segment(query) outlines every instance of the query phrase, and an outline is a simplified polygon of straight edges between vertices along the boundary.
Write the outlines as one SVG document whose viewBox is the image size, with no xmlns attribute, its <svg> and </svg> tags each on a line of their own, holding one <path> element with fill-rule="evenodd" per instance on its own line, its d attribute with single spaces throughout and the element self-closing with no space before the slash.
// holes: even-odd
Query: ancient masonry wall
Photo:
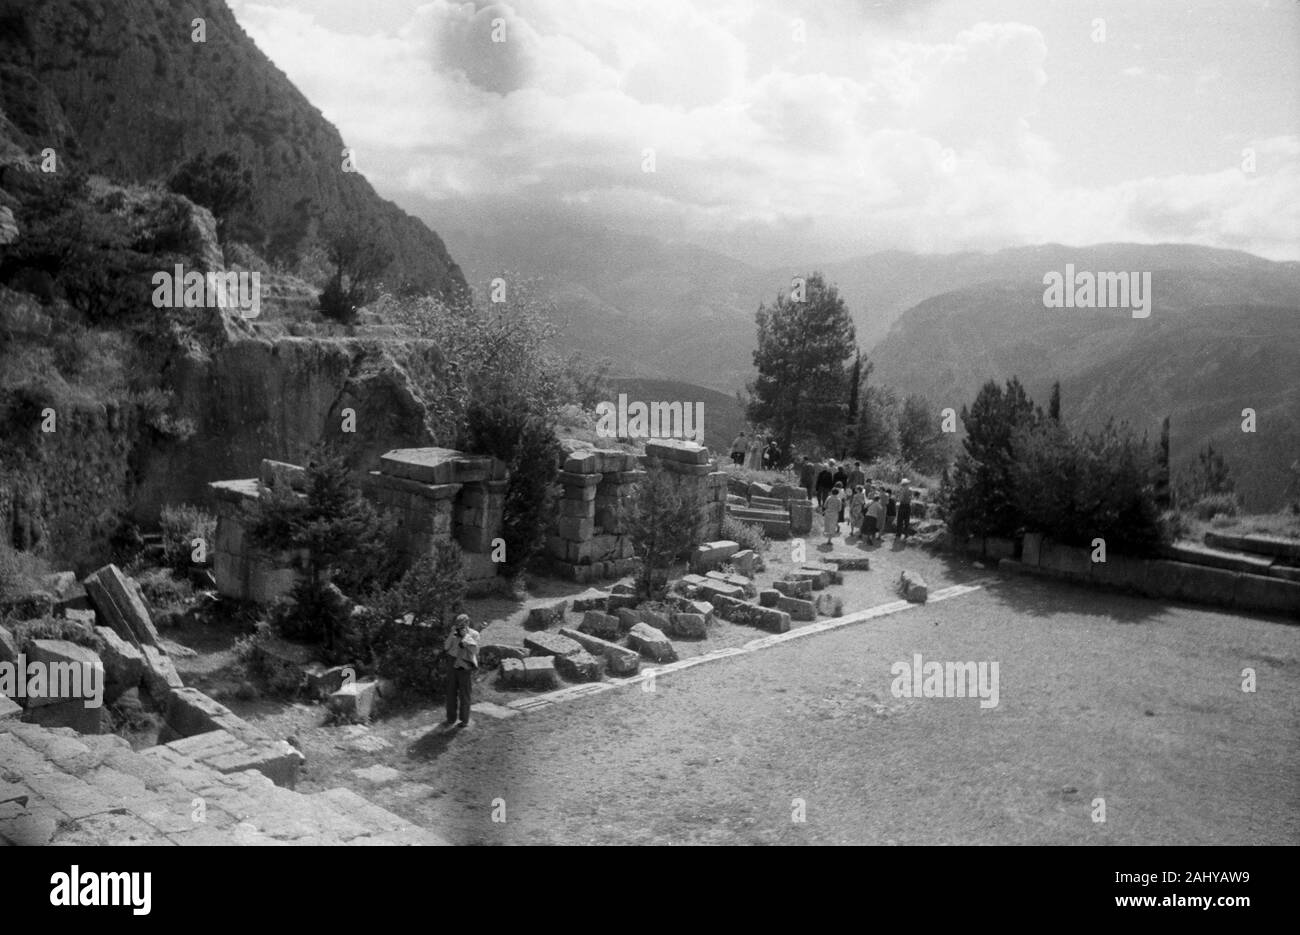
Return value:
<svg viewBox="0 0 1300 935">
<path fill-rule="evenodd" d="M 367 474 L 362 489 L 381 511 L 388 511 L 395 517 L 397 544 L 410 562 L 433 554 L 438 543 L 454 539 L 462 548 L 462 565 L 469 593 L 480 593 L 492 587 L 499 566 L 491 560 L 492 544 L 501 527 L 508 475 L 504 463 L 494 458 L 468 455 L 448 448 L 394 449 L 381 457 L 379 470 Z M 299 570 L 305 555 L 288 553 L 269 554 L 253 549 L 246 539 L 242 505 L 255 500 L 265 491 L 281 485 L 302 493 L 306 474 L 299 466 L 263 460 L 259 478 L 214 482 L 210 486 L 215 495 L 218 521 L 213 565 L 219 594 L 268 604 L 287 595 L 301 574 Z"/>
<path fill-rule="evenodd" d="M 716 470 L 705 448 L 690 442 L 663 441 L 647 443 L 644 457 L 609 449 L 571 449 L 558 476 L 558 509 L 546 539 L 545 550 L 552 572 L 580 583 L 623 576 L 635 571 L 634 544 L 619 521 L 618 510 L 631 494 L 632 486 L 646 477 L 645 467 L 652 462 L 659 465 L 682 491 L 693 491 L 704 505 L 697 541 L 709 541 L 720 538 L 725 505 L 727 473 Z"/>
</svg>

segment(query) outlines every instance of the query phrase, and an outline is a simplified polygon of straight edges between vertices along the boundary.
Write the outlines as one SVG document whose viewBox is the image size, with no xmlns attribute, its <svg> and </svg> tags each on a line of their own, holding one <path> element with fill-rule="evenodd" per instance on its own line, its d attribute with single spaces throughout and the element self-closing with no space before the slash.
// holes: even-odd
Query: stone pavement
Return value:
<svg viewBox="0 0 1300 935">
<path fill-rule="evenodd" d="M 280 787 L 254 770 L 225 774 L 163 746 L 135 752 L 125 739 L 112 735 L 81 735 L 67 728 L 49 729 L 11 719 L 0 720 L 0 844 L 39 845 L 446 845 L 447 841 L 379 807 L 344 787 L 307 795 Z"/>
</svg>

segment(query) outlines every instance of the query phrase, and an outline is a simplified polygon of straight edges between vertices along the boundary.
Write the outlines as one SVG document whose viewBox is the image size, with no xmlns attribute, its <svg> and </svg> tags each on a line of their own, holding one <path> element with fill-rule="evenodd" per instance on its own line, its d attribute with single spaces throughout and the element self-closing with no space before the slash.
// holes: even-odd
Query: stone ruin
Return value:
<svg viewBox="0 0 1300 935">
<path fill-rule="evenodd" d="M 493 539 L 497 538 L 502 521 L 508 473 L 505 464 L 497 459 L 440 448 L 395 449 L 381 456 L 379 470 L 369 472 L 363 480 L 362 491 L 382 510 L 395 515 L 397 544 L 410 562 L 431 554 L 438 543 L 453 540 L 461 546 L 467 590 L 472 594 L 491 589 L 498 567 L 491 557 Z M 264 459 L 258 478 L 213 482 L 210 486 L 216 499 L 217 529 L 213 559 L 217 590 L 223 596 L 268 603 L 287 595 L 300 575 L 303 555 L 286 552 L 268 553 L 254 549 L 245 540 L 243 504 L 255 501 L 267 490 L 283 486 L 302 494 L 307 475 L 301 466 Z"/>
<path fill-rule="evenodd" d="M 575 444 L 566 445 L 567 456 L 557 479 L 560 487 L 557 512 L 548 531 L 544 550 L 551 570 L 559 576 L 582 583 L 632 574 L 636 565 L 633 542 L 619 522 L 619 509 L 630 495 L 632 485 L 646 477 L 645 465 L 653 459 L 684 493 L 694 493 L 703 505 L 697 541 L 720 539 L 728 474 L 716 469 L 706 448 L 691 442 L 664 440 L 647 443 L 643 457 L 619 450 L 583 448 Z"/>
<path fill-rule="evenodd" d="M 695 494 L 703 505 L 696 541 L 720 539 L 729 475 L 715 467 L 706 448 L 691 442 L 665 440 L 646 443 L 644 456 L 619 450 L 587 448 L 576 442 L 565 443 L 565 459 L 557 476 L 556 509 L 546 532 L 543 555 L 552 574 L 582 583 L 625 576 L 635 569 L 634 544 L 620 522 L 620 509 L 650 462 L 657 463 L 682 492 Z M 502 524 L 508 472 L 503 461 L 438 447 L 393 450 L 381 456 L 379 469 L 366 474 L 362 491 L 380 507 L 396 517 L 399 546 L 411 561 L 431 553 L 437 542 L 455 540 L 461 546 L 467 587 L 472 595 L 490 590 L 500 565 L 490 557 Z M 266 490 L 285 487 L 301 494 L 305 488 L 305 469 L 296 465 L 264 459 L 257 478 L 212 482 L 218 520 L 213 560 L 217 589 L 223 596 L 269 603 L 286 596 L 298 579 L 305 555 L 283 552 L 270 554 L 252 548 L 245 540 L 243 505 L 257 500 Z"/>
</svg>

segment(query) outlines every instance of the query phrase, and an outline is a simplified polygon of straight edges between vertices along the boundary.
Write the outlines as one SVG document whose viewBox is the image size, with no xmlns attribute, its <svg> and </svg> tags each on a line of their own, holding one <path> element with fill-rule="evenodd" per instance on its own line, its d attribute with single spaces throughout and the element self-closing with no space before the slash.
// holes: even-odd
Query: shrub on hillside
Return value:
<svg viewBox="0 0 1300 935">
<path fill-rule="evenodd" d="M 752 550 L 761 555 L 767 548 L 768 542 L 764 532 L 760 526 L 744 522 L 736 519 L 730 515 L 724 515 L 721 528 L 721 535 L 723 539 L 737 542 L 743 550 L 747 549 Z"/>
<path fill-rule="evenodd" d="M 163 545 L 163 560 L 168 567 L 179 570 L 188 569 L 193 563 L 194 543 L 196 539 L 203 541 L 203 552 L 209 557 L 202 564 L 210 564 L 210 557 L 215 545 L 216 517 L 192 504 L 166 505 L 161 510 L 160 522 Z"/>
<path fill-rule="evenodd" d="M 32 655 L 32 640 L 64 640 L 102 654 L 106 647 L 104 640 L 89 625 L 59 618 L 47 617 L 37 620 L 27 621 L 13 626 L 13 635 L 22 653 Z"/>
<path fill-rule="evenodd" d="M 1191 511 L 1196 518 L 1208 521 L 1219 515 L 1230 517 L 1235 517 L 1239 511 L 1237 496 L 1231 493 L 1218 493 L 1204 496 L 1197 500 L 1191 507 Z"/>
<path fill-rule="evenodd" d="M 13 548 L 8 542 L 0 539 L 0 599 L 15 597 L 27 594 L 40 589 L 42 578 L 52 572 L 48 562 L 39 556 Z"/>
</svg>

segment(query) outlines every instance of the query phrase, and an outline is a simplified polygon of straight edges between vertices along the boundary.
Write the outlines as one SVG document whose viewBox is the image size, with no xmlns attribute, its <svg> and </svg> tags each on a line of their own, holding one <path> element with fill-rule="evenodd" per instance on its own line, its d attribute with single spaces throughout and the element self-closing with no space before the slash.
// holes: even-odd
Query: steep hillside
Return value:
<svg viewBox="0 0 1300 935">
<path fill-rule="evenodd" d="M 1114 416 L 1156 436 L 1162 416 L 1170 414 L 1174 466 L 1188 462 L 1209 439 L 1226 453 L 1248 506 L 1263 508 L 1277 507 L 1289 481 L 1289 468 L 1300 450 L 1300 268 L 1236 254 L 1192 248 L 1145 248 L 1165 255 L 1144 257 L 1168 264 L 1171 255 L 1194 255 L 1196 268 L 1151 265 L 1154 300 L 1150 318 L 1135 320 L 1127 310 L 1044 309 L 1042 272 L 1062 267 L 1077 251 L 1052 254 L 1045 247 L 1041 263 L 1018 280 L 967 287 L 926 300 L 903 315 L 875 351 L 875 379 L 926 397 L 938 408 L 968 404 L 985 380 L 1019 376 L 1032 396 L 1045 403 L 1052 380 L 1061 379 L 1065 417 L 1076 425 L 1094 425 Z M 1089 269 L 1143 269 L 1141 252 L 1101 255 Z M 1256 409 L 1259 430 L 1254 434 L 1241 432 L 1242 409 Z"/>
<path fill-rule="evenodd" d="M 342 171 L 341 135 L 252 42 L 221 0 L 0 0 L 0 105 L 24 149 L 38 151 L 47 145 L 86 169 L 129 182 L 165 178 L 183 160 L 198 153 L 235 152 L 252 172 L 254 209 L 249 224 L 265 237 L 257 246 L 274 259 L 292 259 L 310 246 L 316 222 L 323 218 L 345 218 L 362 229 L 372 229 L 395 258 L 385 277 L 392 283 L 448 295 L 463 288 L 463 277 L 436 233 L 377 194 L 359 174 Z M 192 41 L 193 19 L 206 20 L 206 42 Z"/>
</svg>

